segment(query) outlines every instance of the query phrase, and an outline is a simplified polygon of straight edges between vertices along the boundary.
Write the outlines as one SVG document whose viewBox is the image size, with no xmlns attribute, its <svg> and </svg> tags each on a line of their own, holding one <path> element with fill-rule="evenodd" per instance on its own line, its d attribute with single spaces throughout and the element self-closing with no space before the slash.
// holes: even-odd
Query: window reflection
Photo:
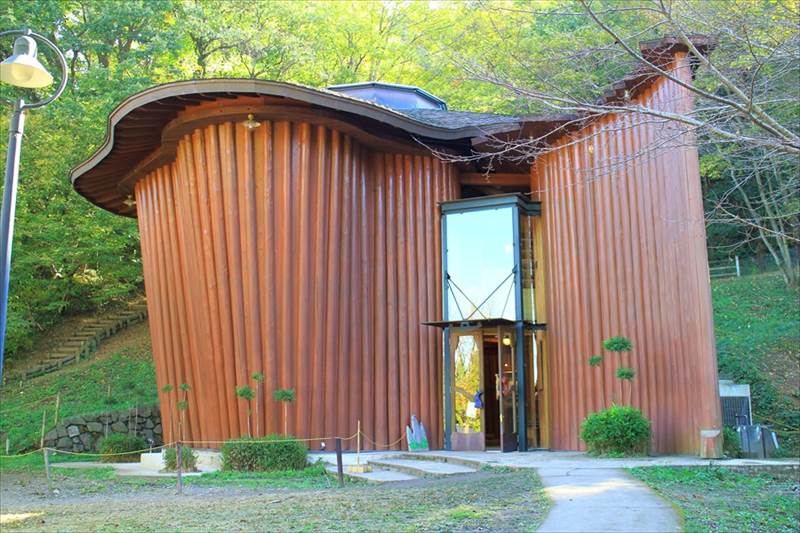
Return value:
<svg viewBox="0 0 800 533">
<path fill-rule="evenodd" d="M 499 318 L 515 319 L 514 278 L 514 242 L 513 223 L 514 209 L 510 207 L 446 214 L 446 232 L 448 288 L 448 320 Z"/>
<path fill-rule="evenodd" d="M 454 382 L 454 409 L 456 432 L 467 433 L 476 433 L 481 431 L 481 408 L 479 396 L 482 391 L 481 382 L 481 357 L 479 344 L 480 340 L 478 336 L 464 335 L 458 337 L 454 353 L 454 366 L 453 370 Z"/>
</svg>

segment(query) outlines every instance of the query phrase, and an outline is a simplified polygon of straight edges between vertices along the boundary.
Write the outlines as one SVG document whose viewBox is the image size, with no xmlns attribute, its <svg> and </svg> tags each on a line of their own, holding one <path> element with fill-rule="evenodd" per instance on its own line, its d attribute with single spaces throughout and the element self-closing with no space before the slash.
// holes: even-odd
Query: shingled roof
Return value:
<svg viewBox="0 0 800 533">
<path fill-rule="evenodd" d="M 499 125 L 506 126 L 510 124 L 518 125 L 523 121 L 523 117 L 497 114 L 461 111 L 451 111 L 431 109 L 405 109 L 398 112 L 410 117 L 419 122 L 438 127 L 451 129 L 474 128 L 491 128 Z"/>
<path fill-rule="evenodd" d="M 396 139 L 399 134 L 411 140 L 420 140 L 429 145 L 438 145 L 471 152 L 472 146 L 493 135 L 513 137 L 518 134 L 544 136 L 577 116 L 517 116 L 436 109 L 395 109 L 335 91 L 282 82 L 250 79 L 212 79 L 174 82 L 150 88 L 126 99 L 109 115 L 106 138 L 100 148 L 85 161 L 70 171 L 70 178 L 76 191 L 98 206 L 118 214 L 135 217 L 135 211 L 126 205 L 121 183 L 129 173 L 154 153 L 162 143 L 161 134 L 166 126 L 184 110 L 212 101 L 236 99 L 242 97 L 274 97 L 286 102 L 294 102 L 335 113 L 359 127 L 366 126 L 374 132 L 392 132 Z M 643 89 L 657 77 L 651 70 L 640 69 L 613 86 L 603 97 L 604 102 L 613 104 L 622 95 L 631 95 Z M 684 51 L 687 47 L 672 37 L 641 44 L 641 52 L 647 60 L 664 58 L 676 51 Z M 699 37 L 692 37 L 702 54 L 707 52 L 714 44 Z"/>
</svg>

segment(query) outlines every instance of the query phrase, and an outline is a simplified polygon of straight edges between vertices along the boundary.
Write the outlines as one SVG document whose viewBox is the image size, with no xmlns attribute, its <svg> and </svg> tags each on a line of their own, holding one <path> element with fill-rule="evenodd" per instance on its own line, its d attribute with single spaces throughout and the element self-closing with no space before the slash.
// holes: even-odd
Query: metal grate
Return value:
<svg viewBox="0 0 800 533">
<path fill-rule="evenodd" d="M 722 396 L 721 401 L 723 422 L 724 426 L 750 425 L 752 422 L 750 418 L 750 398 L 746 396 Z"/>
</svg>

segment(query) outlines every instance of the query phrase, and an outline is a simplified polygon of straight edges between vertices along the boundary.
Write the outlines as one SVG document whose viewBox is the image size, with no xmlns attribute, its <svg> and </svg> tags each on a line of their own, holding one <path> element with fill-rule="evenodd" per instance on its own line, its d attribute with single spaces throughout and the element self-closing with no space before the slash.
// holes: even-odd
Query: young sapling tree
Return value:
<svg viewBox="0 0 800 533">
<path fill-rule="evenodd" d="M 292 388 L 288 389 L 277 389 L 273 391 L 273 400 L 283 403 L 284 436 L 288 436 L 288 405 L 296 399 L 295 389 Z"/>
<path fill-rule="evenodd" d="M 175 437 L 173 422 L 175 418 L 173 415 L 177 413 L 170 413 L 169 420 L 169 432 L 170 438 L 174 439 Z M 160 390 L 160 392 L 168 397 L 169 395 L 174 389 L 173 385 L 167 382 Z M 167 409 L 169 410 L 171 403 L 167 397 Z"/>
<path fill-rule="evenodd" d="M 629 404 L 632 391 L 632 387 L 631 383 L 635 376 L 635 370 L 621 364 L 615 369 L 615 375 L 620 381 L 620 399 L 623 404 Z M 603 341 L 603 349 L 606 351 L 619 354 L 621 360 L 624 354 L 632 351 L 632 344 L 630 340 L 623 336 L 614 336 Z M 605 359 L 602 355 L 594 355 L 589 358 L 588 362 L 591 367 L 599 367 Z M 628 385 L 628 401 L 625 400 L 623 386 L 627 381 Z M 600 377 L 605 391 L 605 375 L 604 372 Z"/>
<path fill-rule="evenodd" d="M 256 400 L 255 404 L 256 410 L 256 427 L 255 434 L 257 438 L 260 434 L 260 405 L 263 400 L 262 395 L 262 388 L 264 379 L 264 375 L 259 372 L 254 372 L 251 377 L 256 383 Z"/>
<path fill-rule="evenodd" d="M 179 423 L 179 432 L 181 440 L 185 442 L 185 414 L 188 407 L 188 393 L 191 389 L 190 385 L 186 383 L 179 384 L 179 388 L 183 396 L 177 403 L 177 406 L 180 412 Z"/>
<path fill-rule="evenodd" d="M 235 388 L 236 396 L 243 400 L 247 401 L 247 434 L 249 438 L 252 438 L 251 427 L 251 402 L 254 397 L 254 393 L 252 388 L 246 385 Z"/>
</svg>

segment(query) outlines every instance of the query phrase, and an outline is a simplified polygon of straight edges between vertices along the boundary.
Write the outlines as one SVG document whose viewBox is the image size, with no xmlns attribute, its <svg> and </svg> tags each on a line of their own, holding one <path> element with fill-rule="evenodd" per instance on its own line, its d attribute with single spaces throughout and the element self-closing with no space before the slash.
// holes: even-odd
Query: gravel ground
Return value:
<svg viewBox="0 0 800 533">
<path fill-rule="evenodd" d="M 54 476 L 52 493 L 48 490 L 46 480 L 38 473 L 17 472 L 5 473 L 0 481 L 0 512 L 3 530 L 30 531 L 350 531 L 533 531 L 542 521 L 550 505 L 543 493 L 539 478 L 534 471 L 483 471 L 478 473 L 442 479 L 429 479 L 385 485 L 349 484 L 340 490 L 330 477 L 314 488 L 286 488 L 239 484 L 229 481 L 215 485 L 188 485 L 183 496 L 175 496 L 175 486 L 168 480 L 121 480 L 107 473 L 90 472 L 80 477 L 58 473 Z"/>
</svg>

